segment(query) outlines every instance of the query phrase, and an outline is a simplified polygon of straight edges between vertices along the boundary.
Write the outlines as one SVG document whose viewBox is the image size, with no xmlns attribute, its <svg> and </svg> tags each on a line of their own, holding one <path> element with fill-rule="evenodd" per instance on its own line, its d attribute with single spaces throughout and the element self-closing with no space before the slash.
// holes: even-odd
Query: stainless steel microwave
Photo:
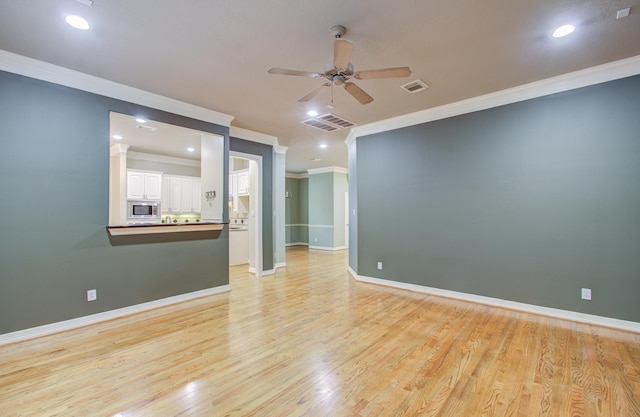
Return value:
<svg viewBox="0 0 640 417">
<path fill-rule="evenodd" d="M 147 221 L 161 221 L 161 206 L 159 200 L 129 200 L 127 207 L 127 217 L 128 221 L 144 220 Z"/>
</svg>

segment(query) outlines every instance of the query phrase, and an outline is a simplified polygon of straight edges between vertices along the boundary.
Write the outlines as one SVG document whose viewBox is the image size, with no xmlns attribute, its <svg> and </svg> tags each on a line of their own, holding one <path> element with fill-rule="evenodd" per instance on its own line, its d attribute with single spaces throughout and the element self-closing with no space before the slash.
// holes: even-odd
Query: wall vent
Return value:
<svg viewBox="0 0 640 417">
<path fill-rule="evenodd" d="M 425 83 L 419 79 L 408 83 L 401 86 L 404 90 L 410 93 L 415 93 L 420 92 L 425 90 L 430 87 Z"/>
<path fill-rule="evenodd" d="M 330 113 L 319 116 L 302 121 L 303 124 L 323 130 L 327 132 L 331 132 L 343 128 L 347 128 L 355 126 L 356 124 L 345 119 Z"/>
</svg>

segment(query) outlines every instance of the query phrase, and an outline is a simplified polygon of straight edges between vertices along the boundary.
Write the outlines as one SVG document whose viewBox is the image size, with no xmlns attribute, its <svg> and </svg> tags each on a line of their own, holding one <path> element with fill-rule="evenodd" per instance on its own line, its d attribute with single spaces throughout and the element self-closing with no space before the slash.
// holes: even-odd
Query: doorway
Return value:
<svg viewBox="0 0 640 417">
<path fill-rule="evenodd" d="M 262 242 L 262 156 L 230 151 L 229 158 L 229 266 L 247 264 L 249 271 L 258 277 L 262 276 L 263 267 Z"/>
</svg>

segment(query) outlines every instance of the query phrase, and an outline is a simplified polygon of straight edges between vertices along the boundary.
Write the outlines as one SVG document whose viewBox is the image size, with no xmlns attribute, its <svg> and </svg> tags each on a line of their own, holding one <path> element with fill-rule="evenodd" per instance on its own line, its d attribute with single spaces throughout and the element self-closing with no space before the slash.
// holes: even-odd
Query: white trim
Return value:
<svg viewBox="0 0 640 417">
<path fill-rule="evenodd" d="M 455 299 L 494 307 L 503 308 L 582 323 L 601 326 L 639 333 L 640 333 L 640 323 L 594 315 L 571 311 L 529 304 L 507 300 L 471 294 L 441 289 L 419 285 L 358 275 L 349 265 L 348 270 L 356 281 L 400 289 L 437 296 Z"/>
<path fill-rule="evenodd" d="M 345 246 L 335 247 L 314 246 L 308 245 L 309 249 L 323 250 L 330 251 L 337 251 L 346 249 L 346 247 Z"/>
<path fill-rule="evenodd" d="M 627 77 L 640 74 L 640 55 L 577 71 L 520 86 L 495 92 L 461 101 L 408 114 L 355 127 L 351 129 L 345 141 L 347 147 L 358 137 L 392 130 L 451 117 L 544 96 Z"/>
<path fill-rule="evenodd" d="M 285 224 L 285 227 L 309 227 L 309 224 Z"/>
<path fill-rule="evenodd" d="M 223 126 L 230 126 L 233 116 L 183 102 L 167 97 L 69 69 L 9 52 L 4 50 L 0 50 L 0 70 L 9 72 L 85 91 L 125 101 L 216 124 Z"/>
<path fill-rule="evenodd" d="M 288 148 L 285 146 L 280 146 L 277 137 L 246 129 L 241 128 L 234 126 L 230 126 L 230 131 L 229 133 L 230 137 L 247 140 L 258 143 L 269 145 L 274 147 L 274 151 L 277 153 L 285 154 Z"/>
<path fill-rule="evenodd" d="M 284 245 L 287 247 L 294 246 L 309 246 L 309 244 L 305 242 L 298 242 L 294 243 L 290 243 Z"/>
<path fill-rule="evenodd" d="M 304 179 L 309 177 L 309 174 L 307 173 L 285 173 L 285 177 L 287 178 L 298 179 Z"/>
<path fill-rule="evenodd" d="M 165 298 L 135 305 L 77 318 L 17 331 L 0 335 L 0 345 L 18 342 L 40 337 L 102 322 L 158 308 L 165 307 L 170 305 L 203 297 L 230 291 L 230 285 L 220 286 Z"/>
<path fill-rule="evenodd" d="M 277 269 L 273 269 L 269 270 L 266 270 L 262 272 L 262 276 L 272 275 L 275 274 L 276 270 Z"/>
<path fill-rule="evenodd" d="M 307 225 L 311 228 L 327 228 L 332 229 L 335 227 L 332 225 Z"/>
<path fill-rule="evenodd" d="M 202 166 L 199 160 L 194 160 L 183 158 L 172 157 L 161 155 L 155 154 L 151 154 L 132 151 L 127 152 L 127 157 L 132 159 L 149 161 L 188 166 L 198 167 Z M 213 136 L 219 136 L 218 134 Z"/>
<path fill-rule="evenodd" d="M 328 167 L 311 169 L 307 170 L 308 174 L 311 175 L 326 173 L 337 173 L 348 174 L 348 170 L 349 169 L 341 167 L 333 166 L 332 167 Z"/>
</svg>

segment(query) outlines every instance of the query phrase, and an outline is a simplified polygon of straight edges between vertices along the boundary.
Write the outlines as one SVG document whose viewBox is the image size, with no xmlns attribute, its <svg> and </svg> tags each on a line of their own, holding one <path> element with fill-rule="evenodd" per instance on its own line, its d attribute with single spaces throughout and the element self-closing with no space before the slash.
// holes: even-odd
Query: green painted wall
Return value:
<svg viewBox="0 0 640 417">
<path fill-rule="evenodd" d="M 285 206 L 286 244 L 308 244 L 308 220 L 309 216 L 308 207 L 308 183 L 308 178 L 285 178 L 285 189 L 290 192 L 290 197 L 285 199 Z"/>
<path fill-rule="evenodd" d="M 3 150 L 0 154 L 0 281 L 0 334 L 129 306 L 171 296 L 228 284 L 228 230 L 218 235 L 145 236 L 110 240 L 105 227 L 108 222 L 109 111 L 143 116 L 150 119 L 223 135 L 227 138 L 225 148 L 228 153 L 228 128 L 5 72 L 0 72 L 0 139 Z M 98 301 L 86 302 L 87 289 L 97 289 Z"/>
<path fill-rule="evenodd" d="M 334 185 L 334 172 L 309 175 L 309 245 L 319 247 L 333 248 L 333 225 L 334 203 L 333 187 Z"/>
<path fill-rule="evenodd" d="M 349 157 L 351 173 L 357 175 L 357 272 L 362 275 L 640 322 L 640 124 L 640 76 L 628 78 L 402 129 L 357 138 L 356 170 Z M 581 287 L 593 289 L 593 301 L 580 300 Z M 384 270 L 377 270 L 376 261 L 383 261 Z"/>
</svg>

